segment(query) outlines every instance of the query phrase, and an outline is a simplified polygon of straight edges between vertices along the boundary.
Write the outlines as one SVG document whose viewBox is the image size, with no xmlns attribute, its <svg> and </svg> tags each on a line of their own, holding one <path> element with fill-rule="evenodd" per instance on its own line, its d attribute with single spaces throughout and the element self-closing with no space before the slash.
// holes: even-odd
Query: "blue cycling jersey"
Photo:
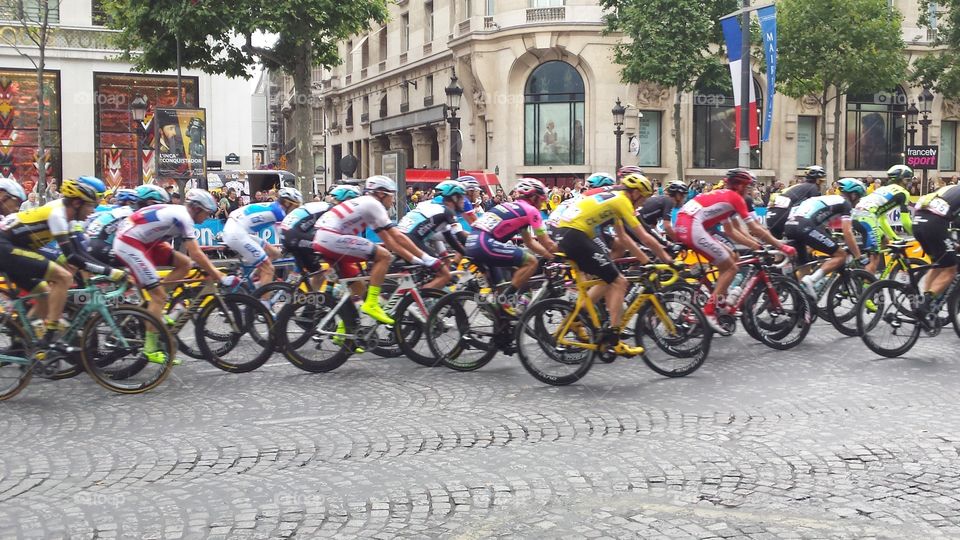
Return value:
<svg viewBox="0 0 960 540">
<path fill-rule="evenodd" d="M 230 213 L 229 218 L 238 221 L 250 234 L 255 234 L 272 227 L 278 222 L 282 221 L 285 216 L 283 208 L 278 201 L 267 203 L 257 203 L 244 206 Z"/>
</svg>

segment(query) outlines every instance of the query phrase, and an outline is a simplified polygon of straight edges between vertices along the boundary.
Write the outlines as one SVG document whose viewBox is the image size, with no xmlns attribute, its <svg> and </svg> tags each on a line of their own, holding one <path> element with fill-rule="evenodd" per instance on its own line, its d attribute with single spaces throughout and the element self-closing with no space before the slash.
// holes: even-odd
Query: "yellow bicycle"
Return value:
<svg viewBox="0 0 960 540">
<path fill-rule="evenodd" d="M 590 299 L 588 292 L 592 287 L 603 284 L 603 280 L 586 278 L 573 261 L 568 261 L 577 292 L 576 301 L 559 298 L 544 299 L 529 306 L 519 320 L 514 334 L 520 359 L 526 370 L 541 382 L 553 385 L 568 385 L 580 380 L 590 369 L 597 355 L 606 363 L 636 351 L 648 366 L 659 374 L 670 377 L 682 377 L 697 371 L 708 355 L 712 338 L 712 332 L 701 310 L 681 296 L 671 294 L 670 287 L 679 280 L 679 273 L 673 266 L 664 264 L 648 264 L 624 272 L 630 286 L 625 298 L 626 307 L 620 327 L 612 329 L 622 340 L 615 345 L 599 342 L 600 331 L 604 326 L 605 312 Z"/>
</svg>

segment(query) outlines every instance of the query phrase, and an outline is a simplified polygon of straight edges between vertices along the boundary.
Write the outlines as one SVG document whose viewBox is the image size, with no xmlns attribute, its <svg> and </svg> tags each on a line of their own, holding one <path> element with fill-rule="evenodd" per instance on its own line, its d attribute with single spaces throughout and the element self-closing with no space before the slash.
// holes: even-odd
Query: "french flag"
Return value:
<svg viewBox="0 0 960 540">
<path fill-rule="evenodd" d="M 741 113 L 743 103 L 741 93 L 741 51 L 742 41 L 739 17 L 729 17 L 721 20 L 722 29 L 725 39 L 733 88 L 736 113 L 736 128 L 735 147 L 739 148 L 741 128 Z M 751 147 L 759 144 L 759 139 L 757 107 L 754 85 L 752 79 L 749 88 L 749 139 Z"/>
</svg>

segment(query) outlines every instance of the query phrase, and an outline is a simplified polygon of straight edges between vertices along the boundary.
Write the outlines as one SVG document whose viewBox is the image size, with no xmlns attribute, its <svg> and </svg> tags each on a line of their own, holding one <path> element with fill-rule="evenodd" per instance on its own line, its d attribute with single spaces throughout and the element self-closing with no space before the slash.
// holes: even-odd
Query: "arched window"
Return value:
<svg viewBox="0 0 960 540">
<path fill-rule="evenodd" d="M 693 163 L 694 167 L 724 169 L 737 167 L 739 160 L 738 151 L 735 146 L 737 135 L 736 131 L 737 121 L 733 92 L 728 77 L 713 85 L 698 81 L 694 94 Z M 754 91 L 757 98 L 757 125 L 761 126 L 763 106 L 760 85 L 754 79 Z M 761 168 L 761 155 L 758 147 L 751 152 L 751 168 Z"/>
<path fill-rule="evenodd" d="M 584 161 L 584 83 L 578 72 L 570 65 L 561 61 L 549 61 L 537 67 L 528 78 L 525 89 L 525 165 L 582 165 Z"/>
<path fill-rule="evenodd" d="M 881 92 L 873 94 L 847 96 L 845 168 L 849 170 L 861 170 L 874 171 L 885 170 L 895 164 L 903 162 L 901 154 L 904 150 L 904 134 L 905 124 L 904 117 L 907 107 L 907 97 L 903 89 L 898 86 L 890 92 Z"/>
</svg>

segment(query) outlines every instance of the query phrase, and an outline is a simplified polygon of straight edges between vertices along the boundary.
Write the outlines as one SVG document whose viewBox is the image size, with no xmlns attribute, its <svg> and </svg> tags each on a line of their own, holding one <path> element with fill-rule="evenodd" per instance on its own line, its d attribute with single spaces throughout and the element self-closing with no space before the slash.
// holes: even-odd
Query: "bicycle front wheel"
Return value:
<svg viewBox="0 0 960 540">
<path fill-rule="evenodd" d="M 417 302 L 412 294 L 408 294 L 401 300 L 396 309 L 396 323 L 394 327 L 395 338 L 404 355 L 411 360 L 420 365 L 428 367 L 434 367 L 443 363 L 430 352 L 426 337 L 426 323 L 430 310 L 436 302 L 447 294 L 443 290 L 431 289 L 422 289 L 420 293 L 423 304 L 421 305 Z"/>
<path fill-rule="evenodd" d="M 81 344 L 81 357 L 87 373 L 100 385 L 109 390 L 123 394 L 135 394 L 147 392 L 161 384 L 171 372 L 176 352 L 175 341 L 163 323 L 143 308 L 136 306 L 120 306 L 110 309 L 108 318 L 95 312 L 86 323 Z M 148 338 L 148 332 L 154 335 Z"/>
<path fill-rule="evenodd" d="M 265 363 L 274 350 L 272 333 L 273 319 L 268 309 L 259 301 L 253 297 L 242 294 L 227 294 L 222 297 L 222 301 L 215 297 L 203 307 L 195 322 L 197 344 L 205 359 L 221 370 L 233 373 L 243 373 L 253 371 Z M 207 336 L 217 336 L 214 341 Z"/>
<path fill-rule="evenodd" d="M 816 308 L 801 288 L 793 281 L 786 278 L 775 278 L 771 277 L 770 287 L 762 286 L 749 297 L 742 310 L 752 319 L 760 342 L 775 350 L 788 350 L 800 344 L 808 333 L 811 327 L 812 313 Z"/>
<path fill-rule="evenodd" d="M 353 354 L 355 347 L 354 333 L 358 325 L 358 315 L 352 302 L 348 300 L 334 312 L 340 302 L 329 293 L 296 294 L 278 315 L 275 326 L 277 346 L 283 351 L 286 358 L 298 368 L 312 373 L 329 372 L 341 366 Z"/>
<path fill-rule="evenodd" d="M 494 308 L 478 297 L 478 293 L 464 290 L 448 294 L 436 302 L 429 312 L 426 324 L 426 335 L 429 349 L 439 361 L 451 369 L 459 371 L 471 371 L 482 367 L 491 361 L 498 351 L 496 343 L 499 324 L 499 317 Z"/>
<path fill-rule="evenodd" d="M 25 329 L 15 320 L 5 317 L 6 319 L 0 327 L 0 351 L 6 356 L 24 358 L 24 363 L 0 361 L 0 401 L 11 399 L 22 391 L 29 383 L 33 374 L 32 363 L 26 361 L 29 352 L 27 345 L 30 339 Z"/>
<path fill-rule="evenodd" d="M 845 272 L 834 280 L 828 292 L 825 310 L 830 314 L 827 318 L 838 332 L 846 336 L 857 336 L 857 312 L 856 307 L 860 297 L 868 286 L 876 280 L 875 276 L 866 270 L 854 269 Z"/>
<path fill-rule="evenodd" d="M 871 351 L 882 356 L 894 358 L 905 354 L 914 346 L 920 335 L 921 326 L 915 315 L 917 291 L 909 285 L 892 280 L 881 280 L 870 285 L 863 293 L 857 305 L 857 330 L 864 343 Z"/>
<path fill-rule="evenodd" d="M 654 302 L 647 302 L 637 315 L 635 329 L 635 339 L 638 345 L 644 347 L 643 360 L 654 372 L 667 377 L 683 377 L 691 374 L 701 367 L 709 353 L 713 334 L 701 310 L 692 304 L 664 294 L 657 302 L 663 311 L 659 312 Z"/>
<path fill-rule="evenodd" d="M 579 313 L 576 319 L 567 324 L 573 314 L 575 306 L 569 301 L 557 298 L 539 301 L 527 307 L 517 324 L 515 335 L 519 357 L 524 368 L 535 378 L 544 383 L 556 386 L 568 385 L 579 381 L 591 368 L 596 354 L 593 350 L 570 344 L 561 344 L 560 339 L 574 343 L 591 344 L 594 340 L 594 331 L 587 318 Z"/>
</svg>

